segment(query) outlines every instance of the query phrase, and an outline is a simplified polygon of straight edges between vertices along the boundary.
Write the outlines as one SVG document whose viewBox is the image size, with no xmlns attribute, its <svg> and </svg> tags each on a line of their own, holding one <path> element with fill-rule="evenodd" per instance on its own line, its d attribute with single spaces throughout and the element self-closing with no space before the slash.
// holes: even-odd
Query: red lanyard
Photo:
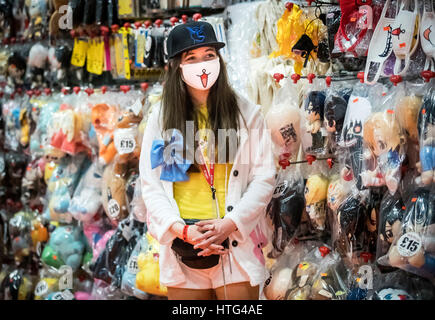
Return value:
<svg viewBox="0 0 435 320">
<path fill-rule="evenodd" d="M 205 161 L 206 157 L 204 154 L 202 145 L 201 144 L 205 143 L 206 142 L 202 141 L 200 143 L 200 153 L 201 159 L 203 163 L 199 165 L 202 171 L 205 178 L 211 189 L 212 193 L 212 198 L 216 200 L 216 190 L 214 186 L 214 146 L 211 146 L 211 158 L 209 162 L 210 162 L 210 168 L 208 169 Z"/>
</svg>

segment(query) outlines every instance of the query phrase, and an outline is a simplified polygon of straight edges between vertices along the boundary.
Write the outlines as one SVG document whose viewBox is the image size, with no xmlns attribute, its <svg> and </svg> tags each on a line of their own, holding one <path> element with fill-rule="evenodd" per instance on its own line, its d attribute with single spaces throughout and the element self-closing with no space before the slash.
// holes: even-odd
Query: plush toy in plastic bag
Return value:
<svg viewBox="0 0 435 320">
<path fill-rule="evenodd" d="M 309 219 L 312 232 L 317 233 L 323 233 L 326 228 L 326 204 L 327 194 L 329 182 L 325 176 L 316 174 L 308 177 L 305 187 L 304 194 L 305 194 L 306 210 Z"/>
<path fill-rule="evenodd" d="M 401 224 L 405 208 L 400 194 L 401 193 L 397 192 L 393 195 L 386 193 L 381 202 L 379 214 L 378 233 L 377 245 L 376 252 L 376 258 L 379 264 L 387 264 L 387 261 L 383 262 L 381 258 L 387 254 L 393 240 L 397 237 L 400 232 Z"/>
<path fill-rule="evenodd" d="M 270 217 L 274 226 L 273 241 L 272 239 L 273 249 L 270 254 L 270 257 L 275 258 L 282 253 L 287 244 L 294 235 L 299 225 L 305 204 L 303 178 L 299 172 L 295 172 L 290 169 L 280 171 L 280 172 L 277 184 L 271 200 L 266 209 L 267 213 Z"/>
<path fill-rule="evenodd" d="M 26 169 L 26 171 L 22 180 L 22 188 L 21 186 L 22 193 L 21 200 L 23 204 L 32 208 L 37 208 L 42 210 L 43 205 L 42 200 L 46 192 L 46 185 L 44 179 L 45 162 L 44 158 L 39 158 L 29 163 Z"/>
<path fill-rule="evenodd" d="M 402 219 L 400 231 L 394 239 L 388 253 L 388 260 L 391 266 L 398 267 L 405 270 L 427 278 L 433 280 L 435 276 L 435 194 L 433 188 L 417 187 L 405 203 L 405 212 Z"/>
<path fill-rule="evenodd" d="M 435 91 L 433 85 L 425 96 L 418 117 L 418 131 L 420 138 L 420 159 L 421 179 L 424 184 L 427 185 L 435 184 Z"/>
<path fill-rule="evenodd" d="M 159 257 L 159 244 L 148 232 L 146 234 L 147 244 L 143 246 L 139 254 L 137 263 L 138 263 L 139 272 L 136 275 L 136 287 L 144 292 L 160 296 L 167 296 L 167 287 L 160 285 Z"/>
<path fill-rule="evenodd" d="M 309 154 L 321 154 L 325 153 L 326 134 L 326 130 L 323 126 L 324 119 L 325 99 L 325 93 L 322 91 L 311 91 L 305 100 L 304 105 L 306 123 L 305 126 L 306 130 L 311 134 L 311 143 L 305 147 L 305 152 Z"/>
<path fill-rule="evenodd" d="M 81 178 L 75 190 L 69 207 L 69 211 L 75 219 L 86 223 L 87 222 L 91 221 L 101 206 L 101 193 L 102 175 L 96 163 L 91 164 Z"/>
<path fill-rule="evenodd" d="M 41 259 L 44 264 L 59 269 L 62 265 L 67 265 L 71 267 L 74 272 L 84 263 L 85 263 L 92 258 L 91 254 L 89 251 L 87 240 L 83 233 L 83 230 L 79 227 L 72 225 L 63 225 L 58 227 L 51 233 L 49 241 L 43 250 Z"/>
<path fill-rule="evenodd" d="M 128 260 L 124 274 L 122 280 L 121 291 L 126 294 L 130 296 L 134 296 L 140 299 L 145 299 L 149 296 L 146 293 L 140 290 L 136 286 L 136 276 L 139 271 L 138 262 L 138 257 L 141 250 L 142 246 L 147 246 L 148 244 L 147 240 L 145 235 L 142 235 L 140 239 L 137 243 Z"/>
<path fill-rule="evenodd" d="M 32 251 L 32 236 L 31 238 L 32 221 L 35 217 L 33 213 L 28 211 L 18 211 L 9 221 L 9 235 L 11 239 L 11 247 L 15 260 L 17 264 L 23 263 L 30 255 Z"/>
<path fill-rule="evenodd" d="M 16 269 L 11 272 L 5 277 L 0 285 L 0 291 L 3 296 L 4 300 L 32 300 L 35 283 L 35 279 L 28 273 L 23 269 Z"/>
<path fill-rule="evenodd" d="M 401 164 L 404 158 L 404 148 L 405 138 L 399 123 L 395 116 L 395 111 L 391 109 L 383 112 L 376 112 L 370 115 L 366 121 L 363 128 L 363 137 L 366 150 L 365 155 L 365 169 L 361 174 L 362 184 L 367 187 L 372 186 L 378 187 L 386 185 L 390 193 L 394 194 L 398 188 L 401 177 Z"/>
<path fill-rule="evenodd" d="M 98 104 L 92 107 L 92 124 L 95 129 L 99 143 L 99 160 L 102 164 L 106 164 L 110 163 L 113 159 L 116 153 L 116 148 L 113 139 L 113 132 L 115 128 L 117 121 L 118 112 L 117 108 L 111 105 L 105 104 Z"/>
<path fill-rule="evenodd" d="M 294 239 L 285 247 L 282 255 L 278 257 L 275 263 L 270 270 L 270 275 L 264 285 L 264 295 L 269 300 L 285 300 L 288 290 L 294 287 L 294 282 L 295 277 L 294 275 L 296 264 L 299 263 L 312 248 L 310 247 L 311 243 L 309 241 L 305 242 L 301 242 Z"/>
</svg>

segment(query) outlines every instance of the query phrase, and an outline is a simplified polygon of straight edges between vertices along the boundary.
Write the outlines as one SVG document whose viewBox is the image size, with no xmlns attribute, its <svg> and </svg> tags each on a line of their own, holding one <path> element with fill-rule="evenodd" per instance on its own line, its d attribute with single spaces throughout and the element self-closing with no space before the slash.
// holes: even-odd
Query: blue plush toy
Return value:
<svg viewBox="0 0 435 320">
<path fill-rule="evenodd" d="M 48 220 L 61 222 L 62 223 L 72 223 L 72 216 L 69 210 L 71 200 L 81 175 L 89 166 L 90 162 L 85 154 L 81 154 L 73 157 L 74 158 L 68 156 L 61 159 L 60 163 L 54 170 L 47 185 L 48 189 L 48 205 L 44 212 L 44 218 Z"/>
<path fill-rule="evenodd" d="M 41 108 L 40 114 L 38 119 L 37 126 L 34 132 L 31 136 L 30 141 L 30 150 L 33 155 L 42 156 L 44 155 L 44 147 L 49 144 L 47 136 L 47 130 L 51 120 L 52 116 L 55 112 L 59 110 L 60 104 L 59 102 L 51 102 Z"/>
<path fill-rule="evenodd" d="M 87 252 L 88 246 L 87 240 L 83 233 L 82 229 L 80 227 L 71 225 L 58 226 L 52 233 L 49 241 L 43 251 L 41 260 L 47 265 L 57 268 L 63 265 L 68 265 L 75 271 L 79 268 L 82 263 L 82 261 L 87 259 L 87 256 L 84 260 L 85 253 Z"/>
</svg>

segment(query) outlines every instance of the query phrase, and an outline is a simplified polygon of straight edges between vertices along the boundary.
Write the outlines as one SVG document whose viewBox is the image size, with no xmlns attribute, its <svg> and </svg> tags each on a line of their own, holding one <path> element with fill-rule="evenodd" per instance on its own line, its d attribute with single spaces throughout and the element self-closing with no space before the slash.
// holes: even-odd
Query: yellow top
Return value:
<svg viewBox="0 0 435 320">
<path fill-rule="evenodd" d="M 216 213 L 214 210 L 214 200 L 212 198 L 212 193 L 208 183 L 203 175 L 202 171 L 198 172 L 189 172 L 189 181 L 173 182 L 173 188 L 174 198 L 176 201 L 179 208 L 181 218 L 186 219 L 213 219 L 217 218 Z M 214 185 L 216 189 L 216 196 L 218 201 L 220 217 L 225 216 L 225 192 L 226 188 L 225 183 L 225 173 L 227 173 L 227 185 L 232 167 L 232 164 L 215 164 L 214 181 Z M 207 107 L 205 105 L 198 108 L 199 112 L 199 129 L 204 129 L 207 123 L 208 115 Z"/>
</svg>

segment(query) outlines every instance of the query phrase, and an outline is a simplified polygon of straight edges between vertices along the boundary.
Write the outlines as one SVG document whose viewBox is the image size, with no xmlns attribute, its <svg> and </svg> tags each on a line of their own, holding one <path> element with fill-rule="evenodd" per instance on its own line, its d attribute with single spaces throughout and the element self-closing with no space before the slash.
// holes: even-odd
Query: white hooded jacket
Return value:
<svg viewBox="0 0 435 320">
<path fill-rule="evenodd" d="M 260 107 L 252 104 L 242 97 L 238 97 L 238 103 L 242 117 L 239 122 L 241 129 L 248 133 L 240 136 L 240 143 L 233 164 L 228 183 L 227 196 L 225 200 L 226 210 L 224 219 L 231 219 L 236 225 L 238 230 L 229 235 L 230 250 L 238 263 L 249 276 L 251 286 L 263 284 L 267 276 L 264 257 L 261 249 L 267 245 L 271 230 L 266 220 L 265 209 L 271 198 L 275 183 L 276 169 L 274 163 L 270 133 L 266 128 L 266 124 L 261 112 Z M 169 227 L 176 222 L 185 223 L 180 216 L 177 204 L 173 197 L 173 187 L 172 182 L 160 180 L 161 166 L 154 169 L 151 168 L 150 152 L 154 139 L 163 140 L 162 133 L 162 120 L 159 105 L 155 105 L 149 117 L 143 139 L 139 166 L 142 196 L 147 210 L 147 224 L 149 233 L 157 239 L 160 244 L 159 264 L 160 268 L 160 282 L 166 286 L 176 286 L 184 282 L 185 278 L 175 254 L 171 248 L 172 242 L 175 238 Z"/>
</svg>

